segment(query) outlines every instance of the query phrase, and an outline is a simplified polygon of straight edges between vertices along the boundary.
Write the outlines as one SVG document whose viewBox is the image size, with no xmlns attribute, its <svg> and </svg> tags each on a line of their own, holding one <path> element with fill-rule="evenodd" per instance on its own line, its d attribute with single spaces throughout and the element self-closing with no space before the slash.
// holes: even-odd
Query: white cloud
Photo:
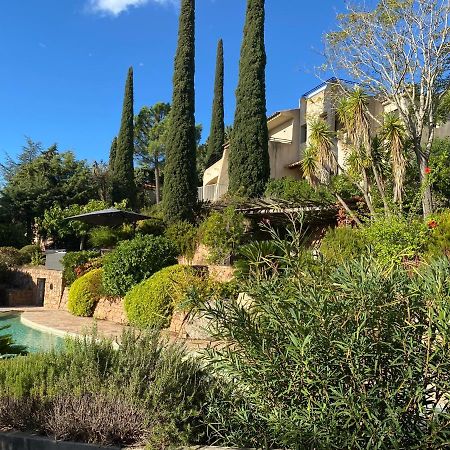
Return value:
<svg viewBox="0 0 450 450">
<path fill-rule="evenodd" d="M 117 16 L 131 7 L 139 7 L 151 2 L 163 5 L 170 4 L 176 4 L 178 0 L 89 0 L 90 11 L 109 14 Z"/>
</svg>

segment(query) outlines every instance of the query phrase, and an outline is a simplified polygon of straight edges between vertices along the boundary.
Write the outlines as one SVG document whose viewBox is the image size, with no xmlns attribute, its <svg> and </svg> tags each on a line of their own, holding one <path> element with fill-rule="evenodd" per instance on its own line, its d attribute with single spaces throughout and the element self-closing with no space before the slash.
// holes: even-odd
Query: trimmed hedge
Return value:
<svg viewBox="0 0 450 450">
<path fill-rule="evenodd" d="M 126 294 L 124 304 L 128 320 L 135 325 L 143 328 L 148 327 L 163 328 L 169 325 L 174 307 L 183 303 L 187 293 L 192 288 L 197 288 L 201 289 L 206 284 L 204 280 L 195 274 L 193 269 L 189 267 L 180 265 L 174 265 L 161 270 L 148 279 L 143 281 Z"/>
<path fill-rule="evenodd" d="M 104 294 L 102 283 L 103 270 L 100 267 L 99 269 L 95 269 L 87 273 L 76 280 L 74 282 L 70 288 L 69 292 L 68 305 L 69 312 L 76 316 L 87 317 L 92 317 L 96 304 Z"/>
<path fill-rule="evenodd" d="M 103 282 L 105 290 L 110 296 L 124 296 L 129 290 L 142 281 L 148 278 L 158 271 L 165 267 L 176 263 L 177 250 L 174 245 L 167 239 L 163 237 L 145 236 L 138 236 L 132 240 L 120 242 L 116 249 L 104 257 L 104 273 Z"/>
</svg>

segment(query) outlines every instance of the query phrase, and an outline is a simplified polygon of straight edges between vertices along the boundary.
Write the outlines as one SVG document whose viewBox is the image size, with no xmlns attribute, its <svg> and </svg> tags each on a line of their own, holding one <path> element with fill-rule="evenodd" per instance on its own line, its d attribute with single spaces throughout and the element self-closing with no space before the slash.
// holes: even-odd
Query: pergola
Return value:
<svg viewBox="0 0 450 450">
<path fill-rule="evenodd" d="M 89 224 L 100 226 L 117 226 L 126 223 L 130 223 L 134 224 L 139 221 L 144 220 L 151 219 L 151 217 L 130 211 L 121 210 L 114 208 L 107 208 L 109 209 L 100 210 L 92 212 L 69 217 L 65 220 L 77 220 Z"/>
</svg>

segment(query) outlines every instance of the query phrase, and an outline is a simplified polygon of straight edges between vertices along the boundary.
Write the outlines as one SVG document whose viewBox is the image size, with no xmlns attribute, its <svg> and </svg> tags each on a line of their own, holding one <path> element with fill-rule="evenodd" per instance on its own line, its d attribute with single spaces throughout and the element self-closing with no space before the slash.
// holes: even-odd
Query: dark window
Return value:
<svg viewBox="0 0 450 450">
<path fill-rule="evenodd" d="M 306 124 L 301 126 L 300 137 L 300 141 L 301 143 L 305 143 L 307 139 L 307 126 Z"/>
</svg>

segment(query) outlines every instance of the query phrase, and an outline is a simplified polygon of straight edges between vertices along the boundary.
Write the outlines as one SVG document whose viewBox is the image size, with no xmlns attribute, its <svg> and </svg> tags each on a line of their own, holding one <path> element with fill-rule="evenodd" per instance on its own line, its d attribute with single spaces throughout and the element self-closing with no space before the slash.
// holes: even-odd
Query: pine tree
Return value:
<svg viewBox="0 0 450 450">
<path fill-rule="evenodd" d="M 169 124 L 166 154 L 166 160 L 163 196 L 164 212 L 165 218 L 168 223 L 184 219 L 189 220 L 193 219 L 193 209 L 197 200 L 196 144 L 195 114 L 195 96 L 194 83 L 195 61 L 195 0 L 182 0 L 179 23 L 178 46 L 175 61 L 175 67 L 173 79 L 173 92 L 172 107 Z"/>
<path fill-rule="evenodd" d="M 208 141 L 208 150 L 206 159 L 207 163 L 207 167 L 220 159 L 223 153 L 223 147 L 225 139 L 224 112 L 224 67 L 223 44 L 222 38 L 218 43 L 217 52 L 216 69 L 214 91 L 214 96 L 212 114 L 210 134 Z"/>
<path fill-rule="evenodd" d="M 112 201 L 119 202 L 125 199 L 129 201 L 129 205 L 132 207 L 136 205 L 136 188 L 134 176 L 134 123 L 133 100 L 133 68 L 130 66 L 126 83 L 120 131 L 117 140 L 112 177 Z"/>
<path fill-rule="evenodd" d="M 231 138 L 230 144 L 229 167 L 230 191 L 252 198 L 262 195 L 270 175 L 270 164 L 268 150 L 268 135 L 266 111 L 265 75 L 266 57 L 264 39 L 264 23 L 265 17 L 264 0 L 248 0 L 243 41 L 241 50 L 238 87 L 236 93 L 236 107 L 233 132 Z"/>
</svg>

